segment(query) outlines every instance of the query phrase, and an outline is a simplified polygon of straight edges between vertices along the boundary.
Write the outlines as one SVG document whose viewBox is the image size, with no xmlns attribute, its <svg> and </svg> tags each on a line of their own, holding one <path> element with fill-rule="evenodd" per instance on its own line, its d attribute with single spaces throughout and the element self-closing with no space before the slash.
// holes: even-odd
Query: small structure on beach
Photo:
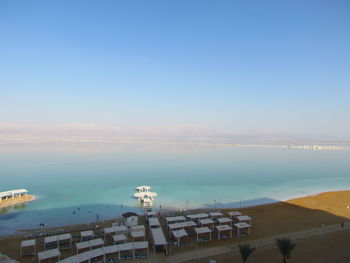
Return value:
<svg viewBox="0 0 350 263">
<path fill-rule="evenodd" d="M 24 196 L 28 195 L 28 191 L 25 189 L 16 189 L 18 190 L 13 190 L 2 192 L 0 192 L 0 202 L 10 199 L 14 199 L 15 198 Z"/>
<path fill-rule="evenodd" d="M 233 220 L 227 217 L 220 217 L 222 218 L 218 218 L 217 221 L 220 225 L 225 224 L 229 224 L 231 227 L 232 221 Z"/>
<path fill-rule="evenodd" d="M 216 229 L 218 233 L 218 239 L 220 240 L 224 238 L 232 238 L 232 227 L 228 225 L 220 225 L 216 226 Z M 226 232 L 224 231 L 229 231 L 229 236 L 227 235 L 222 235 L 221 232 Z"/>
<path fill-rule="evenodd" d="M 104 237 L 105 240 L 107 236 L 108 235 L 115 235 L 121 233 L 125 233 L 129 230 L 128 229 L 125 225 L 121 225 L 121 226 L 108 227 L 103 229 Z"/>
<path fill-rule="evenodd" d="M 35 200 L 35 196 L 28 194 L 28 190 L 24 189 L 17 189 L 15 190 L 11 190 L 3 192 L 0 192 L 0 208 L 11 206 L 14 206 L 19 204 L 24 203 Z"/>
<path fill-rule="evenodd" d="M 197 239 L 196 237 L 197 242 L 200 242 L 211 241 L 211 234 L 212 230 L 210 228 L 206 227 L 198 227 L 200 228 L 195 228 L 195 233 L 196 231 Z M 209 233 L 209 238 L 205 238 L 204 235 L 208 235 Z"/>
<path fill-rule="evenodd" d="M 44 250 L 57 248 L 60 250 L 70 249 L 72 246 L 72 240 L 73 242 L 72 236 L 70 233 L 66 233 L 66 234 L 57 235 L 53 236 L 49 236 L 44 238 Z"/>
<path fill-rule="evenodd" d="M 20 248 L 20 256 L 22 257 L 28 255 L 32 256 L 36 254 L 36 240 L 34 239 L 30 240 L 25 240 L 21 241 Z"/>
<path fill-rule="evenodd" d="M 184 237 L 188 236 L 188 234 L 185 229 L 180 229 L 178 230 L 173 230 L 172 232 L 173 236 L 177 239 L 177 245 L 179 248 L 180 244 L 181 238 Z"/>
<path fill-rule="evenodd" d="M 199 219 L 199 223 L 201 226 L 210 225 L 214 225 L 214 221 L 212 219 L 208 218 L 203 218 L 205 219 Z"/>
<path fill-rule="evenodd" d="M 240 237 L 241 237 L 241 231 L 245 229 L 247 229 L 249 235 L 250 233 L 250 231 L 251 225 L 245 222 L 238 222 L 240 223 L 235 223 L 234 225 L 237 229 L 237 236 Z"/>
<path fill-rule="evenodd" d="M 164 248 L 166 255 L 167 253 L 167 249 L 168 243 L 163 231 L 161 227 L 156 227 L 158 228 L 150 228 L 151 234 L 152 234 L 154 253 L 159 250 L 159 252 L 163 250 Z"/>
<path fill-rule="evenodd" d="M 123 243 L 125 243 L 127 241 L 127 237 L 126 234 L 122 233 L 120 234 L 118 234 L 113 236 L 113 240 L 114 244 Z"/>
<path fill-rule="evenodd" d="M 80 238 L 81 236 L 80 242 L 83 242 L 88 241 L 94 239 L 95 235 L 93 231 L 91 230 L 86 230 L 88 231 L 84 231 L 80 232 Z"/>
<path fill-rule="evenodd" d="M 250 226 L 252 223 L 252 218 L 249 216 L 245 215 L 241 215 L 236 217 L 237 218 L 239 222 L 249 222 Z"/>
<path fill-rule="evenodd" d="M 100 247 L 104 246 L 104 240 L 100 238 L 98 239 L 93 239 L 88 241 L 80 242 L 75 244 L 76 248 L 77 255 L 81 250 L 86 249 L 84 250 L 89 250 Z"/>
<path fill-rule="evenodd" d="M 44 251 L 38 253 L 38 262 L 40 263 L 42 261 L 49 261 L 57 259 L 60 260 L 61 254 L 59 250 L 59 249 L 55 248 L 57 249 L 53 249 Z"/>
</svg>

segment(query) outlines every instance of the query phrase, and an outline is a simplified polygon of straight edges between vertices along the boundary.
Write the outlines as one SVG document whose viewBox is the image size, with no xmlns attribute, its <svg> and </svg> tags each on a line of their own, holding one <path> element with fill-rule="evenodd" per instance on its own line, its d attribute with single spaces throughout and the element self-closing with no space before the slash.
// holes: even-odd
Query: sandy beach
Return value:
<svg viewBox="0 0 350 263">
<path fill-rule="evenodd" d="M 35 196 L 33 195 L 27 195 L 19 197 L 18 197 L 6 200 L 4 200 L 1 202 L 0 203 L 0 208 L 5 208 L 9 206 L 20 204 L 28 202 L 35 200 Z"/>
<path fill-rule="evenodd" d="M 225 240 L 217 240 L 215 237 L 212 242 L 202 243 L 195 242 L 193 237 L 188 238 L 184 241 L 184 245 L 179 248 L 171 245 L 169 258 L 183 253 L 220 246 L 231 246 L 236 244 L 284 234 L 337 224 L 340 226 L 341 222 L 348 222 L 350 218 L 350 191 L 339 191 L 335 192 L 328 192 L 319 194 L 276 203 L 240 209 L 239 211 L 253 218 L 253 226 L 251 235 L 245 238 L 239 238 L 235 237 Z M 350 251 L 343 246 L 344 242 L 350 243 L 349 229 L 342 231 L 322 236 L 322 238 L 311 238 L 307 239 L 298 245 L 293 254 L 293 260 L 290 262 L 347 262 L 343 261 L 345 258 L 350 259 Z M 0 252 L 23 263 L 36 261 L 36 258 L 28 257 L 19 258 L 19 245 L 21 240 L 25 239 L 23 235 L 5 237 L 0 239 Z M 274 246 L 270 247 L 267 246 L 256 251 L 249 262 L 263 262 L 262 258 L 269 258 L 269 262 L 281 262 L 279 253 Z M 234 253 L 227 255 L 217 256 L 213 257 L 220 262 L 240 262 L 238 253 Z M 162 255 L 156 255 L 151 254 L 149 261 L 156 262 L 166 261 L 167 258 Z M 95 223 L 101 228 L 111 225 L 114 220 L 110 221 Z M 71 250 L 63 253 L 63 258 L 72 255 L 76 250 Z M 58 228 L 68 231 L 78 226 L 69 226 Z M 236 209 L 219 210 L 224 214 L 228 211 L 238 210 Z M 170 234 L 166 231 L 168 241 L 170 238 Z M 207 259 L 201 259 L 200 262 L 208 262 Z M 164 224 L 164 219 L 162 214 L 161 221 Z M 39 251 L 44 250 L 39 246 Z M 146 239 L 151 240 L 149 235 Z M 325 260 L 332 258 L 330 261 Z"/>
</svg>

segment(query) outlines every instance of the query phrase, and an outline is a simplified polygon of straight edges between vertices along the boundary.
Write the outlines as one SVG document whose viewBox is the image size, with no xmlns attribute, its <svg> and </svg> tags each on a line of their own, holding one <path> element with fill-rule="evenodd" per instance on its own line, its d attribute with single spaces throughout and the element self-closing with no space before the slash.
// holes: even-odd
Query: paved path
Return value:
<svg viewBox="0 0 350 263">
<path fill-rule="evenodd" d="M 253 247 L 259 247 L 271 245 L 274 245 L 276 241 L 276 238 L 280 238 L 285 237 L 297 242 L 297 241 L 312 237 L 319 236 L 321 237 L 326 234 L 344 230 L 350 229 L 350 222 L 345 222 L 343 227 L 339 224 L 324 226 L 307 230 L 279 235 L 273 236 L 267 238 L 256 240 L 249 241 L 245 242 Z M 207 248 L 199 249 L 187 252 L 172 255 L 168 257 L 166 261 L 169 263 L 179 263 L 200 258 L 210 257 L 239 251 L 238 250 L 238 245 L 236 244 Z"/>
</svg>

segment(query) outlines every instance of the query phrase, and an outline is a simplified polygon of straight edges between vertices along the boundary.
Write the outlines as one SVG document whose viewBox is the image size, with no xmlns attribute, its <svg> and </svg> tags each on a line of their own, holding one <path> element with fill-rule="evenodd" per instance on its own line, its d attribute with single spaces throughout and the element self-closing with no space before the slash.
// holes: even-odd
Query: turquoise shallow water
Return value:
<svg viewBox="0 0 350 263">
<path fill-rule="evenodd" d="M 140 211 L 136 200 L 131 197 L 137 185 L 150 185 L 159 195 L 156 201 L 156 207 L 182 209 L 198 207 L 216 207 L 243 206 L 280 200 L 331 190 L 349 189 L 350 181 L 350 151 L 317 151 L 296 149 L 252 148 L 225 146 L 208 146 L 157 144 L 68 143 L 55 144 L 8 145 L 0 147 L 0 176 L 1 180 L 0 191 L 19 188 L 25 188 L 38 197 L 36 201 L 8 210 L 3 209 L 0 215 L 0 235 L 11 234 L 20 229 L 37 228 L 41 222 L 49 226 L 94 222 L 98 213 L 101 220 L 116 217 L 127 211 Z"/>
</svg>

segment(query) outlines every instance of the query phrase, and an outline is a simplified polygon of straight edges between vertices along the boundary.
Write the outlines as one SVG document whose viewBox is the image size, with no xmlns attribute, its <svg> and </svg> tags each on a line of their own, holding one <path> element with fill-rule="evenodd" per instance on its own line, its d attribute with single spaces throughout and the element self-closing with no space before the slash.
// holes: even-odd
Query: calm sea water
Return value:
<svg viewBox="0 0 350 263">
<path fill-rule="evenodd" d="M 70 224 L 95 222 L 98 214 L 100 220 L 114 218 L 127 211 L 140 211 L 136 200 L 132 198 L 136 185 L 150 185 L 159 195 L 156 200 L 155 208 L 163 210 L 168 208 L 183 209 L 198 207 L 216 207 L 243 206 L 286 199 L 331 190 L 350 189 L 350 151 L 307 150 L 264 148 L 251 148 L 227 146 L 209 146 L 154 144 L 71 143 L 56 144 L 6 145 L 0 146 L 0 191 L 21 188 L 25 188 L 38 197 L 36 201 L 9 209 L 2 209 L 0 213 L 0 235 L 7 235 L 21 229 L 38 228 L 41 222 L 49 227 Z"/>
</svg>

